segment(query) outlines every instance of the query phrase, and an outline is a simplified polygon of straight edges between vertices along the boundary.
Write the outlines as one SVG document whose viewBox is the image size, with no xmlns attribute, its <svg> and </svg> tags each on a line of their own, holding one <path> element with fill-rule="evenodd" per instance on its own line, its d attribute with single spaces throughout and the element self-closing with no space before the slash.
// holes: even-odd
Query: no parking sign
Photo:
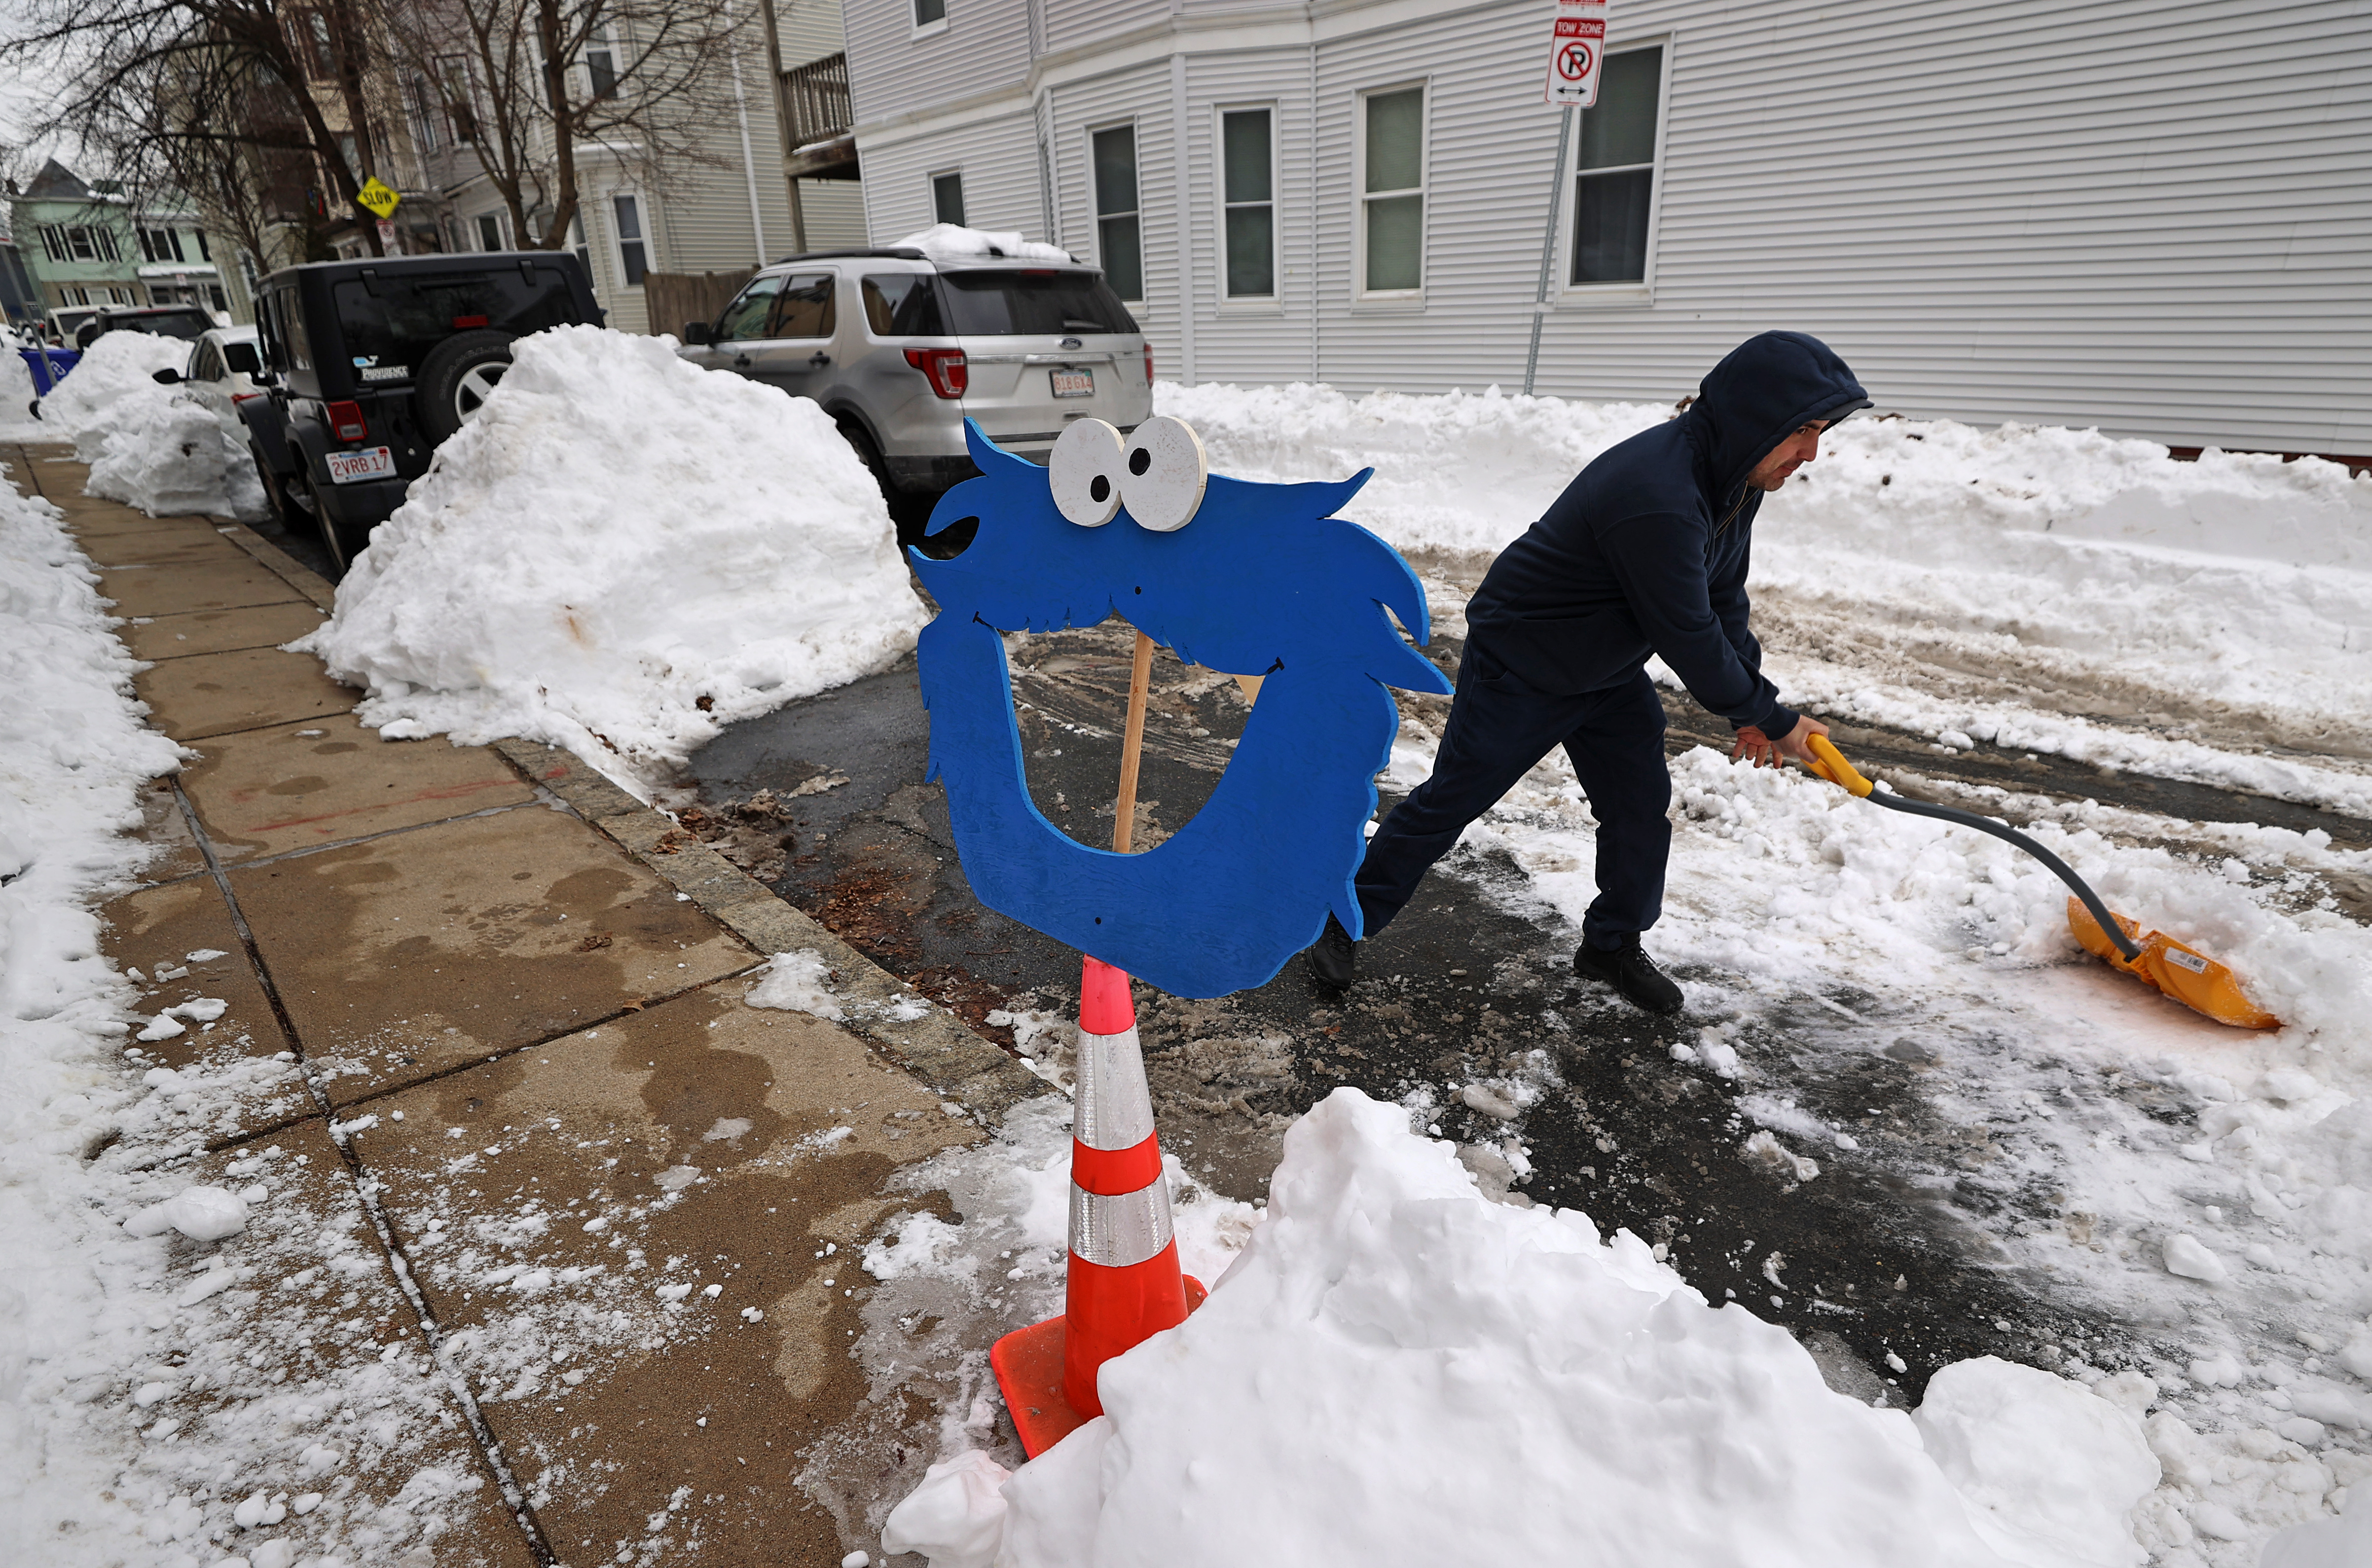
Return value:
<svg viewBox="0 0 2372 1568">
<path fill-rule="evenodd" d="M 1554 106 L 1588 108 L 1595 103 L 1606 33 L 1607 0 L 1560 0 L 1557 7 L 1543 100 Z"/>
</svg>

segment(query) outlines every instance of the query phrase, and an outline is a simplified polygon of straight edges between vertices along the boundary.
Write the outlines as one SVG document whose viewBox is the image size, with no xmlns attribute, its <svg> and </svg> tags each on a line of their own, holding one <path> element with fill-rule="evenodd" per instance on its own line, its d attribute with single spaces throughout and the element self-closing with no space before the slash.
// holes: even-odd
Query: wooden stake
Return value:
<svg viewBox="0 0 2372 1568">
<path fill-rule="evenodd" d="M 1119 786 L 1116 800 L 1113 847 L 1116 853 L 1131 853 L 1134 818 L 1154 645 L 1149 637 L 1140 630 L 1136 634 L 1131 677 Z"/>
</svg>

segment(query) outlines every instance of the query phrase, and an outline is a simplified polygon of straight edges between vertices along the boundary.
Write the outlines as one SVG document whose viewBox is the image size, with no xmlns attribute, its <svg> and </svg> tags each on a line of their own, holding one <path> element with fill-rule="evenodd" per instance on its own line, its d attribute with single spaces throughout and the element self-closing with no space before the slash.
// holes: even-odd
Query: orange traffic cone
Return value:
<svg viewBox="0 0 2372 1568">
<path fill-rule="evenodd" d="M 1091 957 L 1084 960 L 1076 1086 L 1066 1313 L 1000 1338 L 990 1358 L 1025 1452 L 1034 1458 L 1102 1411 L 1096 1385 L 1101 1365 L 1183 1319 L 1206 1294 L 1202 1283 L 1181 1272 L 1127 974 Z"/>
</svg>

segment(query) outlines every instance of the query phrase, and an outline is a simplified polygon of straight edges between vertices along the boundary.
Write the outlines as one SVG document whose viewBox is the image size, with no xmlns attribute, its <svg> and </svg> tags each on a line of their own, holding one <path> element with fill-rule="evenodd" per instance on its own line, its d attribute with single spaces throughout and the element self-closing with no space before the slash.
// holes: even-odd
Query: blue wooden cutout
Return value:
<svg viewBox="0 0 2372 1568">
<path fill-rule="evenodd" d="M 1176 532 L 1152 533 L 1123 512 L 1103 528 L 1082 528 L 1062 517 L 1050 496 L 1047 470 L 999 449 L 967 419 L 970 453 L 983 473 L 951 489 L 933 509 L 934 538 L 977 517 L 977 534 L 953 560 L 909 557 L 941 610 L 919 640 L 920 678 L 931 721 L 929 776 L 944 782 L 961 864 L 976 895 L 989 907 L 1180 997 L 1209 998 L 1263 984 L 1320 934 L 1329 907 L 1355 937 L 1363 928 L 1352 885 L 1377 799 L 1372 776 L 1386 765 L 1400 720 L 1387 685 L 1446 695 L 1450 684 L 1392 626 L 1387 606 L 1422 644 L 1430 635 L 1424 595 L 1408 565 L 1375 534 L 1331 516 L 1363 485 L 1372 470 L 1340 483 L 1268 484 L 1213 476 L 1194 518 Z M 1115 612 L 1184 659 L 1225 672 L 1267 676 L 1237 750 L 1207 804 L 1169 839 L 1144 854 L 1122 854 L 1076 842 L 1042 816 L 1030 799 L 1000 632 L 1093 626 Z"/>
</svg>

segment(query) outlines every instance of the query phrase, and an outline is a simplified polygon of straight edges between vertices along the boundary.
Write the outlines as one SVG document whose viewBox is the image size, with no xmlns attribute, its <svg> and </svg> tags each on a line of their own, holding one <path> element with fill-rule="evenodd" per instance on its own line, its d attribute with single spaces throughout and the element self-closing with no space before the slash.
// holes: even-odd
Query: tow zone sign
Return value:
<svg viewBox="0 0 2372 1568">
<path fill-rule="evenodd" d="M 1594 106 L 1602 61 L 1608 7 L 1605 0 L 1559 0 L 1555 17 L 1543 101 L 1554 106 L 1586 108 Z"/>
</svg>

